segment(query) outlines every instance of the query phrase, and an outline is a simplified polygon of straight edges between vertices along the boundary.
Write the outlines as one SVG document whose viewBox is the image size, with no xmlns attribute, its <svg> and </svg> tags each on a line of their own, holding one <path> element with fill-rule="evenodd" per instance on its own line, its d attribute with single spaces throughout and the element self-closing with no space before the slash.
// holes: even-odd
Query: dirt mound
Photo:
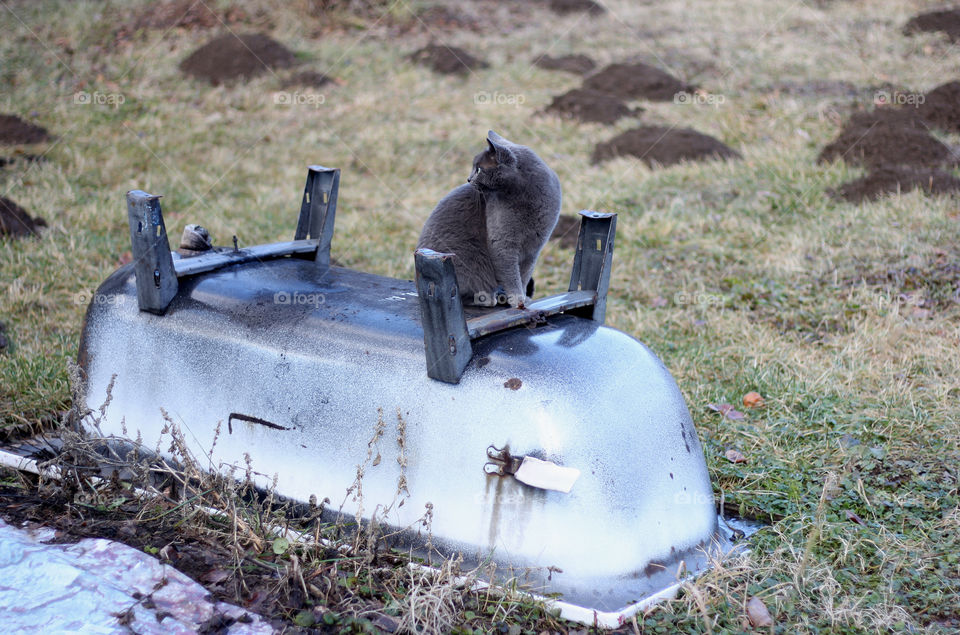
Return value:
<svg viewBox="0 0 960 635">
<path fill-rule="evenodd" d="M 417 13 L 415 17 L 410 21 L 412 25 L 419 25 L 424 27 L 428 30 L 468 30 L 476 32 L 480 30 L 480 26 L 477 20 L 472 17 L 456 11 L 446 6 L 436 5 L 425 8 Z"/>
<path fill-rule="evenodd" d="M 960 7 L 918 14 L 910 19 L 903 28 L 903 32 L 908 35 L 920 32 L 943 32 L 953 42 L 960 42 Z"/>
<path fill-rule="evenodd" d="M 552 103 L 545 108 L 545 112 L 550 112 L 587 122 L 611 124 L 623 117 L 636 115 L 643 111 L 643 108 L 632 109 L 619 99 L 609 94 L 589 89 L 578 88 L 553 98 Z"/>
<path fill-rule="evenodd" d="M 564 71 L 580 75 L 586 74 L 594 69 L 596 65 L 592 59 L 585 55 L 581 54 L 567 55 L 554 57 L 544 54 L 534 59 L 533 64 L 543 69 Z"/>
<path fill-rule="evenodd" d="M 635 156 L 651 166 L 659 165 L 666 166 L 675 164 L 685 160 L 724 159 L 741 158 L 740 154 L 716 139 L 689 128 L 674 128 L 663 126 L 642 126 L 627 131 L 606 142 L 597 145 L 590 160 L 594 164 L 620 156 Z"/>
<path fill-rule="evenodd" d="M 410 54 L 409 59 L 415 62 L 428 67 L 439 73 L 464 75 L 473 70 L 488 68 L 488 64 L 484 61 L 474 57 L 462 49 L 443 45 L 430 44 Z"/>
<path fill-rule="evenodd" d="M 840 135 L 823 149 L 817 160 L 822 163 L 842 159 L 849 164 L 862 165 L 873 167 L 885 165 L 909 165 L 919 167 L 931 167 L 958 162 L 951 149 L 931 135 L 926 125 L 914 110 L 878 109 L 870 112 L 865 112 L 854 114 L 841 131 Z"/>
<path fill-rule="evenodd" d="M 233 24 L 247 19 L 246 13 L 238 7 L 230 7 L 222 11 L 216 12 L 205 3 L 194 0 L 174 0 L 167 2 L 147 5 L 146 9 L 134 17 L 126 29 L 131 32 L 143 29 L 161 29 L 182 28 L 192 30 L 204 30 L 218 27 L 222 24 Z"/>
<path fill-rule="evenodd" d="M 285 68 L 294 64 L 295 56 L 290 50 L 264 33 L 237 35 L 227 33 L 212 39 L 195 51 L 180 63 L 180 68 L 185 74 L 208 81 L 214 85 L 243 78 L 248 79 L 274 68 Z"/>
<path fill-rule="evenodd" d="M 672 101 L 677 93 L 686 92 L 691 93 L 697 89 L 693 86 L 689 85 L 660 69 L 643 63 L 616 63 L 607 66 L 585 79 L 583 87 L 607 93 L 626 100 L 639 99 L 647 99 L 655 101 Z"/>
<path fill-rule="evenodd" d="M 330 77 L 320 72 L 314 71 L 301 71 L 290 76 L 282 82 L 282 87 L 287 88 L 300 86 L 304 87 L 319 88 L 333 81 Z"/>
<path fill-rule="evenodd" d="M 960 180 L 949 173 L 941 170 L 918 168 L 906 166 L 883 166 L 873 170 L 865 176 L 847 183 L 830 193 L 834 196 L 854 203 L 877 199 L 887 194 L 892 194 L 920 189 L 926 193 L 934 195 L 960 191 Z"/>
<path fill-rule="evenodd" d="M 561 247 L 568 248 L 576 248 L 579 234 L 580 218 L 576 216 L 560 215 L 556 226 L 549 239 L 558 241 Z"/>
<path fill-rule="evenodd" d="M 606 9 L 592 0 L 549 0 L 548 5 L 550 9 L 559 14 L 563 15 L 581 12 L 586 12 L 592 15 L 599 15 L 605 13 Z"/>
<path fill-rule="evenodd" d="M 932 125 L 947 131 L 960 133 L 960 81 L 951 81 L 940 86 L 927 93 L 923 103 L 918 106 L 918 113 L 926 121 Z"/>
<path fill-rule="evenodd" d="M 9 199 L 0 196 L 0 236 L 8 236 L 19 237 L 37 233 L 38 228 L 47 226 L 46 221 L 39 217 L 32 217 L 16 203 Z"/>
<path fill-rule="evenodd" d="M 42 127 L 27 122 L 15 115 L 9 114 L 0 114 L 0 144 L 14 145 L 21 144 L 29 144 L 49 141 L 51 137 L 47 130 Z"/>
</svg>

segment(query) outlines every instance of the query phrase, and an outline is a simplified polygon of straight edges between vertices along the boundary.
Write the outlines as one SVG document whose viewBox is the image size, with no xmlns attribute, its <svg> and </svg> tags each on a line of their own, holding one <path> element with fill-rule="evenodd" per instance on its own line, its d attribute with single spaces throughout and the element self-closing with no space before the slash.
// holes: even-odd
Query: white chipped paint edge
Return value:
<svg viewBox="0 0 960 635">
<path fill-rule="evenodd" d="M 61 471 L 57 468 L 48 468 L 41 470 L 39 466 L 35 460 L 12 453 L 0 450 L 0 466 L 8 467 L 19 471 L 23 471 L 38 475 L 45 476 L 59 480 Z"/>
<path fill-rule="evenodd" d="M 675 598 L 685 579 L 646 597 L 617 611 L 599 611 L 559 600 L 524 591 L 516 591 L 518 594 L 544 603 L 548 610 L 559 610 L 559 617 L 585 625 L 611 629 L 620 627 L 636 614 L 660 602 Z M 41 469 L 35 460 L 12 453 L 0 450 L 0 465 L 27 472 L 59 479 L 61 473 L 55 468 Z M 271 528 L 279 535 L 298 540 L 303 540 L 309 536 L 281 527 Z M 470 587 L 474 590 L 500 590 L 498 586 L 484 581 L 474 581 Z M 438 572 L 435 568 L 411 562 L 409 568 Z M 470 581 L 465 577 L 457 577 L 454 582 L 465 587 Z M 206 511 L 217 513 L 217 510 L 210 509 Z"/>
<path fill-rule="evenodd" d="M 511 589 L 511 593 L 543 603 L 548 610 L 563 619 L 589 626 L 611 629 L 619 628 L 628 622 L 635 615 L 661 602 L 675 598 L 684 583 L 695 578 L 695 575 L 691 575 L 657 592 L 643 598 L 616 611 L 600 611 L 530 592 Z M 481 580 L 470 581 L 467 576 L 458 576 L 453 579 L 454 584 L 463 587 L 470 586 L 471 590 L 478 591 L 489 590 L 502 593 L 507 592 L 497 585 Z M 436 568 L 416 563 L 408 563 L 409 569 L 438 573 Z"/>
</svg>

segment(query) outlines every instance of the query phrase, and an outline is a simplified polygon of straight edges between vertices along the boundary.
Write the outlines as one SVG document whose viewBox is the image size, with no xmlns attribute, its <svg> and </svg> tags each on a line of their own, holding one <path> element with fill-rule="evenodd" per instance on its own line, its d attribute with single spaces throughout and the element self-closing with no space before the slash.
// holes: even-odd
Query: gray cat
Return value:
<svg viewBox="0 0 960 635">
<path fill-rule="evenodd" d="M 488 148 L 474 158 L 472 171 L 467 183 L 452 190 L 439 202 L 424 225 L 417 247 L 453 254 L 460 294 L 465 304 L 493 306 L 499 303 L 522 308 L 532 293 L 532 274 L 538 256 L 557 223 L 561 205 L 561 186 L 555 173 L 529 148 L 510 142 L 491 130 L 487 135 Z"/>
</svg>

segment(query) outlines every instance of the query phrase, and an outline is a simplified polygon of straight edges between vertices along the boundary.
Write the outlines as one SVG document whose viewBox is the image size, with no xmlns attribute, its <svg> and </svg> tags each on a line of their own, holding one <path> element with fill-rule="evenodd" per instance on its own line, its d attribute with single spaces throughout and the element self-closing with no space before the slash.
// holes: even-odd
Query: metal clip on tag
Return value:
<svg viewBox="0 0 960 635">
<path fill-rule="evenodd" d="M 507 447 L 500 449 L 491 444 L 486 451 L 487 456 L 489 460 L 484 466 L 484 471 L 488 474 L 501 476 L 514 475 L 519 468 L 524 458 L 511 456 Z"/>
</svg>

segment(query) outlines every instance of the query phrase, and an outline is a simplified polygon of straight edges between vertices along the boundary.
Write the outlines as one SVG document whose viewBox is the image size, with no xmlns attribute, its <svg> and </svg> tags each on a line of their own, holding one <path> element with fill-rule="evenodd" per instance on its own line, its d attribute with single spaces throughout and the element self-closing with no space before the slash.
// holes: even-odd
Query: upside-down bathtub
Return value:
<svg viewBox="0 0 960 635">
<path fill-rule="evenodd" d="M 172 419 L 195 454 L 216 470 L 253 468 L 260 484 L 296 501 L 329 499 L 327 509 L 368 518 L 374 512 L 415 547 L 429 541 L 441 553 L 495 564 L 501 576 L 516 576 L 526 588 L 586 609 L 598 622 L 654 595 L 704 566 L 710 555 L 724 551 L 727 537 L 718 519 L 703 453 L 683 397 L 667 369 L 649 349 L 629 335 L 603 325 L 616 216 L 583 211 L 569 291 L 533 302 L 523 309 L 474 309 L 461 306 L 450 256 L 424 250 L 416 253 L 416 281 L 397 280 L 330 265 L 339 171 L 315 166 L 310 169 L 294 241 L 253 247 L 212 249 L 186 258 L 170 250 L 158 197 L 138 191 L 127 193 L 134 261 L 113 273 L 94 294 L 87 312 L 79 355 L 86 407 L 94 410 L 111 400 L 94 433 L 140 440 L 147 447 L 160 446 Z"/>
</svg>

